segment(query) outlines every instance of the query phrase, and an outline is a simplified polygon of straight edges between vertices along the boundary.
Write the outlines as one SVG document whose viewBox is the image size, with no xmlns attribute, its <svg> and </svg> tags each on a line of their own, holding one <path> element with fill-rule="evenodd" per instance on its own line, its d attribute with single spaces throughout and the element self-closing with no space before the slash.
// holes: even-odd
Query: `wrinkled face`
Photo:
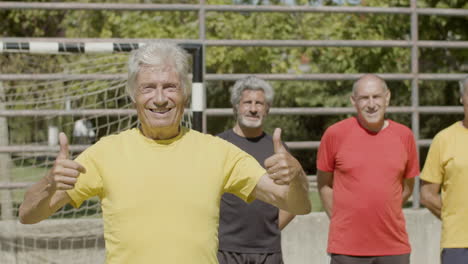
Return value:
<svg viewBox="0 0 468 264">
<path fill-rule="evenodd" d="M 380 80 L 376 79 L 370 79 L 368 80 L 361 80 L 355 92 L 351 97 L 351 101 L 353 105 L 357 110 L 358 118 L 363 126 L 371 130 L 377 131 L 381 129 L 384 123 L 384 116 L 387 108 L 389 104 L 390 96 L 390 91 L 386 91 Z"/>
<path fill-rule="evenodd" d="M 136 81 L 135 102 L 139 120 L 141 122 L 143 133 L 148 137 L 155 139 L 168 139 L 177 136 L 179 132 L 179 127 L 180 121 L 183 115 L 185 98 L 178 74 L 172 67 L 162 67 L 142 66 L 137 76 Z"/>
<path fill-rule="evenodd" d="M 264 119 L 267 115 L 269 110 L 266 100 L 265 95 L 263 90 L 244 90 L 242 93 L 239 104 L 237 106 L 237 121 L 241 127 L 252 128 L 258 128 L 263 125 Z"/>
</svg>

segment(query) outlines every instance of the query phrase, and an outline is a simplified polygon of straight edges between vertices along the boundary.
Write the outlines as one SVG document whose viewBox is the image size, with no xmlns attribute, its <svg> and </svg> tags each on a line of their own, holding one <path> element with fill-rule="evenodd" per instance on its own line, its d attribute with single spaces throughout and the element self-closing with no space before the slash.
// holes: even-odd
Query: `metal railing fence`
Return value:
<svg viewBox="0 0 468 264">
<path fill-rule="evenodd" d="M 425 113 L 462 113 L 462 107 L 419 106 L 419 80 L 433 80 L 452 81 L 461 79 L 466 75 L 445 73 L 441 74 L 419 73 L 419 48 L 447 48 L 468 49 L 468 41 L 443 41 L 419 40 L 418 27 L 418 17 L 428 15 L 468 17 L 468 9 L 426 8 L 417 8 L 417 0 L 410 0 L 410 7 L 314 6 L 262 6 L 240 5 L 207 5 L 204 0 L 200 0 L 198 4 L 121 4 L 99 3 L 55 3 L 0 2 L 0 10 L 15 9 L 68 10 L 172 11 L 191 11 L 198 12 L 198 39 L 172 39 L 177 43 L 189 43 L 200 44 L 204 47 L 215 46 L 229 46 L 298 47 L 402 47 L 411 49 L 411 62 L 410 73 L 383 73 L 379 75 L 388 80 L 411 80 L 411 105 L 402 107 L 389 107 L 389 113 L 411 113 L 411 124 L 418 146 L 426 146 L 430 145 L 430 139 L 420 139 L 420 114 Z M 410 16 L 410 40 L 256 40 L 214 40 L 206 38 L 206 24 L 205 17 L 207 12 L 268 12 L 335 13 L 403 14 Z M 87 38 L 30 38 L 2 37 L 0 42 L 11 42 L 26 43 L 30 42 L 99 43 L 107 42 L 116 43 L 136 43 L 145 42 L 150 39 L 121 39 L 109 38 L 105 39 Z M 260 77 L 269 80 L 293 81 L 326 80 L 356 80 L 361 74 L 323 73 L 319 74 L 255 74 Z M 13 80 L 84 79 L 107 79 L 126 78 L 121 75 L 89 74 L 87 75 L 57 74 L 0 74 L 0 81 Z M 340 108 L 273 108 L 271 113 L 285 115 L 315 115 L 352 113 L 353 109 L 348 107 Z M 99 110 L 85 110 L 53 111 L 53 115 L 95 115 L 99 113 L 110 115 L 131 114 L 133 110 Z M 10 110 L 0 109 L 0 117 L 31 116 L 50 115 L 52 110 Z M 19 151 L 55 151 L 49 147 L 25 146 L 0 146 L 0 153 L 11 153 Z M 205 74 L 205 81 L 232 81 L 247 76 L 244 74 Z M 203 123 L 205 132 L 207 116 L 227 116 L 232 114 L 232 109 L 219 109 L 209 108 L 204 110 Z M 319 144 L 316 140 L 305 142 L 287 142 L 291 149 L 317 148 Z M 0 189 L 25 188 L 29 183 L 20 183 L 0 182 Z M 413 205 L 414 209 L 419 207 L 419 180 L 414 190 Z M 81 150 L 87 146 L 72 146 L 72 149 Z"/>
</svg>

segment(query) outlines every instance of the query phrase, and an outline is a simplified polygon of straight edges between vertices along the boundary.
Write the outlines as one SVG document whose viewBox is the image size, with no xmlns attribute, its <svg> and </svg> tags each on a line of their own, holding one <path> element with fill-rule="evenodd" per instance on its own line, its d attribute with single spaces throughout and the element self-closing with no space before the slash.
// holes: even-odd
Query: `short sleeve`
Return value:
<svg viewBox="0 0 468 264">
<path fill-rule="evenodd" d="M 86 169 L 86 173 L 80 174 L 74 188 L 66 192 L 71 197 L 71 205 L 76 208 L 80 207 L 83 202 L 88 199 L 94 196 L 98 196 L 102 199 L 102 179 L 99 173 L 99 170 L 94 161 L 93 157 L 93 152 L 92 148 L 96 146 L 91 146 L 77 157 L 75 161 L 82 165 Z"/>
<path fill-rule="evenodd" d="M 328 130 L 326 130 L 320 142 L 320 145 L 318 149 L 317 160 L 317 169 L 326 172 L 333 172 L 335 169 L 335 151 L 333 147 L 333 137 L 332 133 Z"/>
<path fill-rule="evenodd" d="M 224 192 L 232 193 L 248 203 L 256 199 L 252 193 L 262 175 L 266 174 L 266 170 L 251 156 L 235 146 L 227 142 L 228 152 L 225 160 L 224 171 L 226 176 L 224 186 Z"/>
<path fill-rule="evenodd" d="M 413 135 L 412 132 L 409 132 L 407 138 L 407 144 L 408 161 L 405 172 L 405 178 L 413 178 L 419 175 L 420 173 L 420 168 L 419 163 L 418 154 L 416 146 L 416 143 Z"/>
<path fill-rule="evenodd" d="M 421 174 L 420 178 L 426 181 L 439 184 L 442 183 L 444 175 L 444 169 L 442 164 L 441 153 L 441 140 L 439 136 L 436 136 L 433 140 L 426 158 L 423 170 Z"/>
</svg>

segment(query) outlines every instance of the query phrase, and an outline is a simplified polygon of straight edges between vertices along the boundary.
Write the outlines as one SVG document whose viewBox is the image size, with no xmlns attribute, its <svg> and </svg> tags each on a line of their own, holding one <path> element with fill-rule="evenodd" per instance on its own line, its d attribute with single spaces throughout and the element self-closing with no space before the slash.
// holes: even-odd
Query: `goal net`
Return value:
<svg viewBox="0 0 468 264">
<path fill-rule="evenodd" d="M 35 225 L 20 225 L 17 220 L 19 206 L 22 201 L 26 188 L 43 177 L 53 164 L 58 151 L 58 132 L 63 131 L 69 137 L 71 156 L 76 157 L 79 153 L 104 136 L 138 126 L 138 122 L 132 102 L 125 92 L 127 53 L 105 54 L 40 54 L 0 53 L 2 74 L 22 74 L 20 78 L 0 81 L 0 110 L 11 110 L 8 115 L 0 115 L 0 171 L 1 192 L 0 257 L 1 263 L 104 263 L 104 247 L 100 203 L 96 197 L 86 201 L 78 210 L 68 205 L 54 214 L 50 219 Z M 182 123 L 190 128 L 190 111 L 186 110 Z"/>
</svg>

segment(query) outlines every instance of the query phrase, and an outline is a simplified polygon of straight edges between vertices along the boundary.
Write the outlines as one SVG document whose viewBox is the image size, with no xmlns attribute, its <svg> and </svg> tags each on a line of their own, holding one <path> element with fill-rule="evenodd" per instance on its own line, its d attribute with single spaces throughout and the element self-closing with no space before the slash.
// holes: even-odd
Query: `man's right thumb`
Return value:
<svg viewBox="0 0 468 264">
<path fill-rule="evenodd" d="M 58 155 L 57 158 L 66 159 L 68 159 L 69 155 L 69 148 L 68 139 L 65 133 L 61 132 L 60 131 L 59 138 L 60 150 Z"/>
</svg>

